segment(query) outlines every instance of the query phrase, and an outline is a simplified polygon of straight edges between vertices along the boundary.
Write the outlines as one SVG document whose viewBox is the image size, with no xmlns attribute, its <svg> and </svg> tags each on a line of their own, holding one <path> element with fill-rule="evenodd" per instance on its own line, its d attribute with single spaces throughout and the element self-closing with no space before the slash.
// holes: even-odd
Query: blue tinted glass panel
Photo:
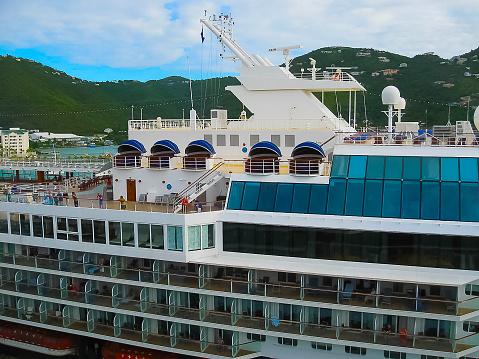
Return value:
<svg viewBox="0 0 479 359">
<path fill-rule="evenodd" d="M 401 179 L 402 177 L 402 157 L 386 157 L 385 162 L 385 174 L 384 178 L 387 179 Z"/>
<path fill-rule="evenodd" d="M 269 183 L 265 182 L 261 183 L 258 203 L 257 210 L 262 211 L 274 211 L 275 196 L 276 198 L 277 183 Z"/>
<path fill-rule="evenodd" d="M 439 182 L 422 182 L 421 199 L 421 218 L 435 220 L 440 218 L 439 214 L 440 204 L 440 186 Z"/>
<path fill-rule="evenodd" d="M 442 182 L 441 185 L 440 213 L 440 220 L 459 220 L 459 184 L 456 182 Z"/>
<path fill-rule="evenodd" d="M 292 204 L 291 211 L 295 213 L 308 213 L 308 210 L 310 198 L 311 185 L 305 184 L 295 184 L 294 187 Z"/>
<path fill-rule="evenodd" d="M 425 180 L 432 180 L 439 181 L 439 158 L 433 157 L 426 157 L 422 158 L 422 179 Z"/>
<path fill-rule="evenodd" d="M 459 159 L 460 167 L 460 180 L 464 182 L 478 182 L 478 167 L 477 158 L 461 158 Z"/>
<path fill-rule="evenodd" d="M 228 200 L 228 204 L 227 208 L 230 209 L 236 209 L 236 210 L 241 208 L 241 202 L 243 194 L 244 184 L 244 182 L 239 182 L 233 181 L 235 182 L 232 182 Z"/>
<path fill-rule="evenodd" d="M 277 189 L 276 199 L 274 211 L 279 212 L 286 212 L 286 213 L 291 211 L 291 207 L 293 191 L 293 184 L 289 184 L 282 183 L 278 184 Z"/>
<path fill-rule="evenodd" d="M 365 187 L 364 202 L 364 206 L 363 215 L 366 216 L 377 217 L 381 217 L 382 200 L 383 196 L 382 194 L 383 190 L 383 180 L 366 180 Z"/>
<path fill-rule="evenodd" d="M 416 219 L 420 217 L 420 200 L 421 196 L 420 187 L 420 181 L 403 181 L 402 192 L 401 215 L 402 218 L 411 218 Z"/>
<path fill-rule="evenodd" d="M 340 179 L 330 179 L 329 188 L 328 199 L 327 214 L 339 215 L 343 215 L 344 211 L 344 207 L 346 188 L 346 180 Z"/>
<path fill-rule="evenodd" d="M 365 156 L 351 156 L 349 168 L 349 172 L 348 177 L 351 178 L 356 178 L 363 179 L 365 178 L 366 164 L 367 157 Z"/>
<path fill-rule="evenodd" d="M 309 205 L 309 213 L 316 214 L 326 214 L 326 207 L 328 191 L 328 185 L 312 185 L 311 190 L 311 197 Z"/>
<path fill-rule="evenodd" d="M 383 179 L 384 177 L 384 156 L 369 156 L 367 161 L 367 165 L 366 178 L 369 179 Z"/>
<path fill-rule="evenodd" d="M 401 182 L 397 181 L 385 180 L 384 183 L 383 197 L 382 212 L 382 217 L 387 217 L 400 218 L 401 194 Z"/>
<path fill-rule="evenodd" d="M 479 183 L 460 183 L 460 215 L 461 221 L 470 221 L 479 222 Z M 461 173 L 462 171 L 462 162 L 461 164 Z"/>
<path fill-rule="evenodd" d="M 333 161 L 331 172 L 331 177 L 334 178 L 345 178 L 348 172 L 349 164 L 349 156 L 345 156 L 337 155 L 338 156 L 334 156 Z"/>
<path fill-rule="evenodd" d="M 404 166 L 403 173 L 403 179 L 408 180 L 420 180 L 421 178 L 421 158 L 419 157 L 404 157 L 403 166 Z"/>
<path fill-rule="evenodd" d="M 260 183 L 254 182 L 246 182 L 245 185 L 242 203 L 241 205 L 241 209 L 244 210 L 256 210 L 257 208 L 258 199 L 259 195 Z"/>
<path fill-rule="evenodd" d="M 364 180 L 358 180 L 350 179 L 347 183 L 346 201 L 345 208 L 345 215 L 352 215 L 361 216 L 362 214 L 363 203 L 364 189 Z"/>
<path fill-rule="evenodd" d="M 458 158 L 441 158 L 441 181 L 459 181 L 459 165 Z"/>
</svg>

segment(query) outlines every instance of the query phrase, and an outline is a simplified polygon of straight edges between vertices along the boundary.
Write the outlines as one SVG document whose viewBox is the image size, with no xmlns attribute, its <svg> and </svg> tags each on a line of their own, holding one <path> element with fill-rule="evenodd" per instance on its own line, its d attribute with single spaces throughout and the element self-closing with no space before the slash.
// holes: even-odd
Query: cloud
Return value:
<svg viewBox="0 0 479 359">
<path fill-rule="evenodd" d="M 179 0 L 175 1 L 157 0 L 102 0 L 63 1 L 59 0 L 2 0 L 0 4 L 0 11 L 3 15 L 0 24 L 0 48 L 10 51 L 21 49 L 35 49 L 42 52 L 47 56 L 62 58 L 68 63 L 86 66 L 139 69 L 158 67 L 172 71 L 176 69 L 185 71 L 188 66 L 185 49 L 188 48 L 190 69 L 197 74 L 202 65 L 204 71 L 212 74 L 231 73 L 239 64 L 224 63 L 218 66 L 219 43 L 205 30 L 206 43 L 201 44 L 199 19 L 204 16 L 204 10 L 217 15 L 222 11 L 231 11 L 235 19 L 234 37 L 250 53 L 258 53 L 271 59 L 273 63 L 280 64 L 283 60 L 281 53 L 268 53 L 267 48 L 299 44 L 303 45 L 303 50 L 295 50 L 294 56 L 322 47 L 335 45 L 359 47 L 372 47 L 410 56 L 427 51 L 433 51 L 446 58 L 466 52 L 478 46 L 479 32 L 475 17 L 479 11 L 479 2 L 475 0 L 457 0 L 453 2 L 444 0 L 405 0 L 401 1 L 367 0 L 346 1 L 330 0 L 304 0 L 300 1 L 278 0 L 274 2 L 250 0 L 229 0 L 220 4 L 212 1 Z"/>
</svg>

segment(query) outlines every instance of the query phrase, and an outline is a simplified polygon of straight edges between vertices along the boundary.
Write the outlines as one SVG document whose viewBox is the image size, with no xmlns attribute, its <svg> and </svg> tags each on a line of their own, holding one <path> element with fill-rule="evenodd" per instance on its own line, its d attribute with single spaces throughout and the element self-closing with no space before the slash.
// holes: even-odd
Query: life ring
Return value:
<svg viewBox="0 0 479 359">
<path fill-rule="evenodd" d="M 339 81 L 340 79 L 340 73 L 335 73 L 334 77 L 334 81 Z"/>
</svg>

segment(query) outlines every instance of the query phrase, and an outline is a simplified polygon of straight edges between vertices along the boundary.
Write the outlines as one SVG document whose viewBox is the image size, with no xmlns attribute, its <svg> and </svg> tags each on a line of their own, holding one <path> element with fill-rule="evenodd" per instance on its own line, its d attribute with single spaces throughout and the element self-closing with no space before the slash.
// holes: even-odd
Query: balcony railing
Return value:
<svg viewBox="0 0 479 359">
<path fill-rule="evenodd" d="M 284 298 L 307 302 L 342 304 L 361 308 L 377 308 L 402 311 L 430 313 L 459 316 L 478 311 L 479 307 L 479 296 L 460 301 L 423 297 L 412 297 L 407 293 L 401 295 L 367 293 L 350 290 L 342 290 L 310 287 L 306 285 L 287 284 L 282 282 L 269 283 L 249 281 L 241 279 L 206 277 L 195 274 L 187 274 L 182 270 L 171 266 L 165 271 L 158 271 L 107 266 L 89 262 L 86 267 L 82 262 L 8 254 L 2 254 L 1 262 L 19 265 L 27 267 L 62 270 L 58 272 L 61 276 L 69 275 L 68 271 L 75 273 L 89 274 L 96 280 L 101 280 L 101 277 L 125 279 L 136 283 L 140 282 L 144 286 L 154 283 L 186 288 L 193 288 L 232 293 L 246 293 L 252 296 L 267 298 Z"/>
</svg>

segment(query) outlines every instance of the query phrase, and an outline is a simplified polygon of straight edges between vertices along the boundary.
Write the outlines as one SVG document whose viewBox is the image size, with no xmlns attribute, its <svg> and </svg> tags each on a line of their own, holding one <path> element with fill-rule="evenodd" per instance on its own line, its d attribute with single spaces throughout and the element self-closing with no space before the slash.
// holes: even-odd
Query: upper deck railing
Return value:
<svg viewBox="0 0 479 359">
<path fill-rule="evenodd" d="M 67 160 L 63 159 L 29 160 L 14 160 L 7 158 L 0 158 L 0 169 L 3 170 L 50 170 L 65 169 L 65 171 L 76 172 L 97 172 L 107 163 L 111 161 L 111 159 L 87 159 L 73 160 L 69 159 Z"/>
</svg>

